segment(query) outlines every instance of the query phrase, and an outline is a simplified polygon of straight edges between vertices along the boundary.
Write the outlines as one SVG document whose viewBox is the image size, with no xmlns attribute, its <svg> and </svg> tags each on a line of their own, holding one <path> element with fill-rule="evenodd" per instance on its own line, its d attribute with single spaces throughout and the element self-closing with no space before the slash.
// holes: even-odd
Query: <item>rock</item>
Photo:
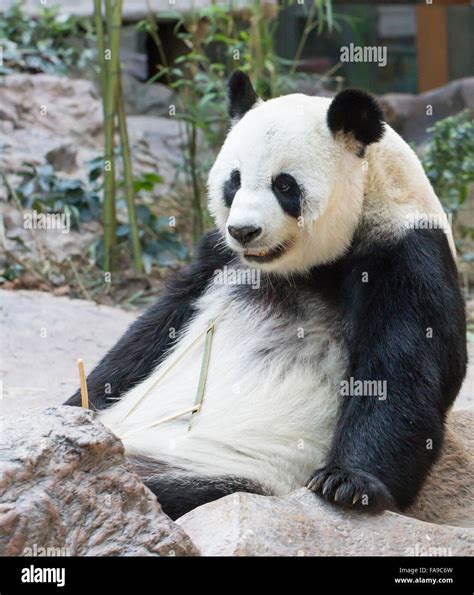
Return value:
<svg viewBox="0 0 474 595">
<path fill-rule="evenodd" d="M 73 168 L 70 160 L 67 161 L 65 171 L 73 176 L 83 165 L 85 161 L 101 153 L 102 110 L 100 100 L 94 84 L 89 81 L 78 79 L 70 79 L 56 75 L 39 74 L 32 76 L 28 74 L 11 74 L 2 78 L 2 111 L 0 115 L 0 121 L 7 122 L 14 126 L 11 132 L 0 126 L 0 142 L 3 146 L 1 165 L 5 170 L 14 172 L 19 170 L 24 160 L 38 165 L 46 162 L 48 155 L 60 153 L 65 145 L 76 148 L 75 160 L 79 167 Z M 55 163 L 57 171 L 61 171 L 61 163 Z"/>
<path fill-rule="evenodd" d="M 141 82 L 134 77 L 124 72 L 122 75 L 122 82 L 123 92 L 128 115 L 168 116 L 170 107 L 173 102 L 174 93 L 170 88 L 163 84 L 159 83 L 148 84 Z"/>
<path fill-rule="evenodd" d="M 469 110 L 474 118 L 474 77 L 455 80 L 444 86 L 418 95 L 391 93 L 383 95 L 378 98 L 383 107 L 389 124 L 397 130 L 407 142 L 425 143 L 431 136 L 427 131 L 437 121 L 457 113 L 465 109 Z M 427 109 L 431 105 L 431 111 Z"/>
<path fill-rule="evenodd" d="M 82 357 L 88 374 L 136 317 L 136 313 L 127 312 L 117 307 L 99 306 L 94 302 L 54 296 L 48 293 L 36 291 L 0 291 L 0 318 L 2 353 L 1 360 L 1 376 L 3 383 L 3 397 L 0 401 L 1 415 L 16 415 L 35 408 L 61 404 L 78 389 L 77 358 Z"/>
<path fill-rule="evenodd" d="M 1 87 L 2 99 L 0 111 L 0 166 L 10 174 L 20 171 L 22 162 L 26 161 L 38 165 L 48 162 L 54 166 L 55 174 L 61 177 L 87 179 L 86 162 L 103 154 L 102 121 L 102 106 L 100 96 L 93 82 L 81 79 L 70 79 L 56 75 L 36 74 L 12 74 L 3 77 Z M 157 194 L 163 195 L 167 193 L 176 176 L 176 165 L 182 161 L 183 138 L 183 126 L 175 118 L 155 117 L 156 113 L 168 114 L 171 92 L 162 85 L 145 85 L 125 76 L 129 108 L 131 103 L 130 97 L 134 94 L 134 113 L 146 110 L 147 116 L 127 116 L 128 129 L 133 156 L 134 176 L 147 172 L 158 172 L 164 181 L 157 187 Z"/>
<path fill-rule="evenodd" d="M 71 144 L 65 144 L 49 151 L 46 155 L 46 161 L 57 171 L 69 172 L 74 171 L 77 167 L 77 149 Z"/>
<path fill-rule="evenodd" d="M 177 176 L 177 172 L 182 161 L 182 155 L 185 148 L 185 132 L 183 123 L 172 117 L 168 118 L 145 115 L 127 116 L 130 142 L 136 149 L 136 159 L 135 164 L 140 171 L 153 171 L 157 169 L 163 180 L 156 188 L 154 192 L 158 195 L 165 195 L 169 190 L 170 186 Z"/>
<path fill-rule="evenodd" d="M 163 513 L 154 496 L 141 482 L 125 459 L 122 443 L 100 423 L 94 420 L 95 413 L 78 408 L 59 407 L 45 409 L 7 421 L 3 419 L 0 485 L 2 496 L 0 507 L 0 556 L 28 555 L 46 548 L 60 548 L 60 552 L 66 555 L 110 556 L 115 555 L 198 555 L 198 551 L 186 533 Z"/>
<path fill-rule="evenodd" d="M 405 514 L 430 522 L 451 525 L 474 527 L 474 411 L 470 410 L 452 411 L 448 419 L 448 425 L 443 449 L 440 457 L 427 480 L 416 502 Z"/>
<path fill-rule="evenodd" d="M 343 511 L 323 501 L 304 488 L 282 498 L 266 497 L 250 494 L 234 494 L 200 507 L 177 520 L 204 555 L 250 555 L 381 556 L 447 556 L 474 555 L 474 527 L 474 512 L 474 439 L 472 435 L 474 411 L 455 411 L 449 419 L 447 436 L 443 452 L 424 487 L 417 501 L 405 515 L 388 512 L 375 516 Z"/>
<path fill-rule="evenodd" d="M 303 487 L 286 498 L 278 498 L 240 493 L 227 496 L 215 502 L 204 505 L 186 514 L 177 521 L 186 531 L 204 556 L 397 556 L 432 555 L 474 555 L 474 530 L 431 524 L 390 512 L 370 517 L 360 514 L 342 511 L 321 500 Z"/>
<path fill-rule="evenodd" d="M 68 258 L 87 255 L 92 242 L 102 233 L 102 228 L 99 222 L 93 221 L 82 223 L 80 229 L 36 229 L 33 236 L 30 230 L 25 227 L 23 214 L 13 205 L 9 203 L 3 203 L 2 208 L 4 219 L 5 232 L 4 245 L 6 249 L 23 257 L 26 249 L 28 256 L 27 261 L 37 262 L 41 265 L 45 262 L 42 253 L 38 248 L 39 243 L 47 259 L 57 263 L 61 263 Z M 32 216 L 33 210 L 24 208 L 24 216 Z"/>
</svg>

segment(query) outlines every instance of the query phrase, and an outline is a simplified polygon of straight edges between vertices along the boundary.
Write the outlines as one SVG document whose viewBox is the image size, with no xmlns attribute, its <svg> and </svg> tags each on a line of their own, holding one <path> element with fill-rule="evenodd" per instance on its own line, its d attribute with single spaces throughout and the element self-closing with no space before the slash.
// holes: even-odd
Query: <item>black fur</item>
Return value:
<svg viewBox="0 0 474 595">
<path fill-rule="evenodd" d="M 346 134 L 350 134 L 359 142 L 365 146 L 378 141 L 382 138 L 384 131 L 384 118 L 382 109 L 371 95 L 361 90 L 353 89 L 347 89 L 337 94 L 330 105 L 327 116 L 327 120 L 328 126 L 332 133 L 342 132 Z M 358 154 L 363 157 L 363 151 Z"/>
<path fill-rule="evenodd" d="M 275 178 L 272 182 L 272 189 L 283 211 L 294 218 L 298 218 L 301 214 L 301 210 L 303 193 L 301 188 L 296 181 L 290 174 L 282 173 Z"/>
<path fill-rule="evenodd" d="M 89 397 L 92 408 L 103 409 L 110 405 L 124 393 L 146 378 L 162 359 L 166 352 L 179 337 L 179 332 L 194 314 L 194 302 L 204 291 L 215 270 L 224 266 L 234 256 L 229 250 L 223 247 L 220 235 L 215 231 L 204 236 L 198 248 L 195 260 L 171 279 L 163 296 L 130 326 L 125 334 L 100 362 L 87 378 Z M 64 404 L 78 406 L 82 404 L 79 390 Z M 174 328 L 174 339 L 169 333 Z"/>
<path fill-rule="evenodd" d="M 225 182 L 223 190 L 223 196 L 224 204 L 229 208 L 231 207 L 234 199 L 235 195 L 240 188 L 241 184 L 240 172 L 236 169 L 231 172 L 229 179 Z"/>
<path fill-rule="evenodd" d="M 185 470 L 167 465 L 145 456 L 131 456 L 130 460 L 137 473 L 143 478 L 147 486 L 156 496 L 164 512 L 174 520 L 180 517 L 196 507 L 236 492 L 244 492 L 262 495 L 271 495 L 264 488 L 257 483 L 246 479 L 232 476 L 218 476 L 214 477 L 197 475 Z M 156 479 L 147 479 L 147 472 L 154 475 Z"/>
<path fill-rule="evenodd" d="M 249 77 L 243 72 L 239 70 L 235 70 L 231 75 L 228 82 L 228 112 L 231 119 L 239 119 L 254 106 L 258 99 Z"/>
<path fill-rule="evenodd" d="M 342 506 L 352 506 L 354 497 L 359 496 L 355 506 L 365 507 L 361 499 L 364 494 L 369 498 L 365 509 L 398 508 L 403 510 L 413 502 L 440 450 L 443 438 L 445 416 L 459 391 L 465 375 L 467 358 L 466 351 L 464 302 L 458 284 L 456 268 L 443 230 L 413 230 L 403 239 L 393 244 L 375 245 L 358 250 L 356 241 L 353 252 L 336 266 L 343 268 L 341 291 L 345 335 L 350 355 L 348 375 L 356 380 L 385 380 L 387 384 L 387 400 L 379 400 L 375 397 L 344 397 L 331 450 L 325 467 L 316 472 L 309 485 L 321 496 Z M 368 282 L 363 282 L 363 273 L 368 273 Z"/>
</svg>

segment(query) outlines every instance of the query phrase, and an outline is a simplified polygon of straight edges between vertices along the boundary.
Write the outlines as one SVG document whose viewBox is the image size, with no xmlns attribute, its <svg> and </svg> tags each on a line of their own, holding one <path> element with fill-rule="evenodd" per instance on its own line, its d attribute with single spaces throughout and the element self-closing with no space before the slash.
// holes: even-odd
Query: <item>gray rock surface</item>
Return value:
<svg viewBox="0 0 474 595">
<path fill-rule="evenodd" d="M 2 99 L 0 109 L 0 143 L 1 147 L 0 166 L 11 174 L 21 170 L 21 162 L 26 161 L 38 165 L 48 162 L 54 165 L 55 173 L 63 177 L 86 180 L 86 162 L 103 154 L 102 121 L 102 106 L 99 94 L 93 82 L 81 79 L 71 79 L 57 75 L 38 74 L 33 76 L 26 74 L 12 74 L 2 77 Z M 176 163 L 180 158 L 180 148 L 182 141 L 182 125 L 174 118 L 143 116 L 144 120 L 137 116 L 127 119 L 134 160 L 134 175 L 144 172 L 159 172 L 164 181 L 155 188 L 158 195 L 167 193 L 176 173 Z M 168 114 L 166 102 L 170 97 L 161 87 L 142 92 L 143 84 L 137 83 L 136 93 L 143 95 L 135 104 L 152 111 L 154 107 Z M 134 84 L 127 79 L 127 91 L 129 96 L 134 91 L 128 87 Z M 2 185 L 0 198 L 6 196 Z"/>
<path fill-rule="evenodd" d="M 102 227 L 98 221 L 89 221 L 83 223 L 80 230 L 74 229 L 64 232 L 60 229 L 35 230 L 36 238 L 40 243 L 47 258 L 57 263 L 62 263 L 67 259 L 76 256 L 82 256 L 87 255 L 92 242 L 102 234 Z M 30 262 L 35 262 L 41 267 L 44 263 L 44 258 L 37 248 L 37 244 L 29 229 L 25 228 L 23 215 L 14 204 L 1 202 L 4 230 L 3 244 L 6 250 L 16 254 L 21 258 L 27 252 Z M 32 211 L 25 210 L 25 216 Z"/>
<path fill-rule="evenodd" d="M 0 166 L 8 172 L 20 171 L 23 160 L 38 165 L 55 158 L 67 144 L 70 148 L 67 163 L 60 163 L 56 160 L 57 171 L 61 170 L 60 164 L 71 178 L 84 168 L 84 162 L 101 154 L 101 142 L 102 116 L 100 99 L 92 83 L 85 80 L 73 80 L 53 75 L 44 75 L 12 74 L 4 77 L 2 84 L 2 106 L 0 112 L 0 143 L 2 147 Z M 71 170 L 73 164 L 78 166 Z"/>
<path fill-rule="evenodd" d="M 1 497 L 0 512 L 0 555 L 12 556 L 30 554 L 43 548 L 58 548 L 64 555 L 195 555 L 199 553 L 184 530 L 171 521 L 162 511 L 153 494 L 143 485 L 126 460 L 121 442 L 99 422 L 94 420 L 94 413 L 79 408 L 59 407 L 40 410 L 9 421 L 2 420 L 0 486 Z"/>
<path fill-rule="evenodd" d="M 276 498 L 240 493 L 231 495 L 200 507 L 178 519 L 178 523 L 184 528 L 204 556 L 367 556 L 474 555 L 474 530 L 464 528 L 431 524 L 390 512 L 371 517 L 355 513 L 341 511 L 322 501 L 303 487 L 286 498 Z"/>
<path fill-rule="evenodd" d="M 449 414 L 443 449 L 440 457 L 429 476 L 415 504 L 406 513 L 421 520 L 443 524 L 474 527 L 474 410 L 457 410 Z"/>
<path fill-rule="evenodd" d="M 409 142 L 423 143 L 431 136 L 426 130 L 433 126 L 435 122 L 466 109 L 474 116 L 474 76 L 453 81 L 446 85 L 418 95 L 397 93 L 391 93 L 383 95 L 378 98 L 384 109 L 389 124 L 393 127 Z"/>
<path fill-rule="evenodd" d="M 0 401 L 0 411 L 2 415 L 10 415 L 36 408 L 62 404 L 79 386 L 77 359 L 83 357 L 88 374 L 137 316 L 133 313 L 83 300 L 74 300 L 37 291 L 0 291 L 0 378 L 3 388 L 3 397 Z"/>
<path fill-rule="evenodd" d="M 166 85 L 159 83 L 148 84 L 140 81 L 125 72 L 122 75 L 122 85 L 127 114 L 134 115 L 148 115 L 165 117 L 169 115 L 170 105 L 177 99 L 174 92 Z"/>
</svg>

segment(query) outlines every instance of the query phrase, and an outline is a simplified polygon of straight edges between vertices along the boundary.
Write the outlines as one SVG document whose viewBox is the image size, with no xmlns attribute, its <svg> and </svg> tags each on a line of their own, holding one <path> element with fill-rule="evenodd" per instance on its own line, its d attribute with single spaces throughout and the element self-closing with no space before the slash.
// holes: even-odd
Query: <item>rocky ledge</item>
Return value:
<svg viewBox="0 0 474 595">
<path fill-rule="evenodd" d="M 304 488 L 282 498 L 236 493 L 195 509 L 174 523 L 164 514 L 152 493 L 143 485 L 125 457 L 122 443 L 96 419 L 92 411 L 61 406 L 32 411 L 20 416 L 1 420 L 0 469 L 0 555 L 89 555 L 292 555 L 343 555 L 369 556 L 392 555 L 425 556 L 474 555 L 474 439 L 472 433 L 474 411 L 457 411 L 450 414 L 444 451 L 414 506 L 404 515 L 388 512 L 374 516 L 342 511 L 322 501 Z"/>
</svg>

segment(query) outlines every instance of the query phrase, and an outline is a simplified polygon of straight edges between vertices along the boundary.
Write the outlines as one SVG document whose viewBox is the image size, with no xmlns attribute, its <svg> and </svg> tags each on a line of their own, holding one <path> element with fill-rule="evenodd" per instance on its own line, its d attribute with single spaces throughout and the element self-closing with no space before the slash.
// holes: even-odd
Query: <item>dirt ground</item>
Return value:
<svg viewBox="0 0 474 595">
<path fill-rule="evenodd" d="M 78 388 L 77 358 L 83 358 L 87 371 L 91 371 L 105 353 L 115 342 L 137 315 L 117 308 L 102 306 L 83 300 L 72 300 L 66 297 L 57 297 L 45 292 L 31 291 L 0 291 L 0 342 L 1 412 L 5 415 L 13 414 L 21 409 L 61 404 Z M 474 406 L 474 364 L 471 364 L 461 392 L 455 404 L 456 410 Z M 474 344 L 469 344 L 470 358 L 474 362 Z"/>
</svg>

